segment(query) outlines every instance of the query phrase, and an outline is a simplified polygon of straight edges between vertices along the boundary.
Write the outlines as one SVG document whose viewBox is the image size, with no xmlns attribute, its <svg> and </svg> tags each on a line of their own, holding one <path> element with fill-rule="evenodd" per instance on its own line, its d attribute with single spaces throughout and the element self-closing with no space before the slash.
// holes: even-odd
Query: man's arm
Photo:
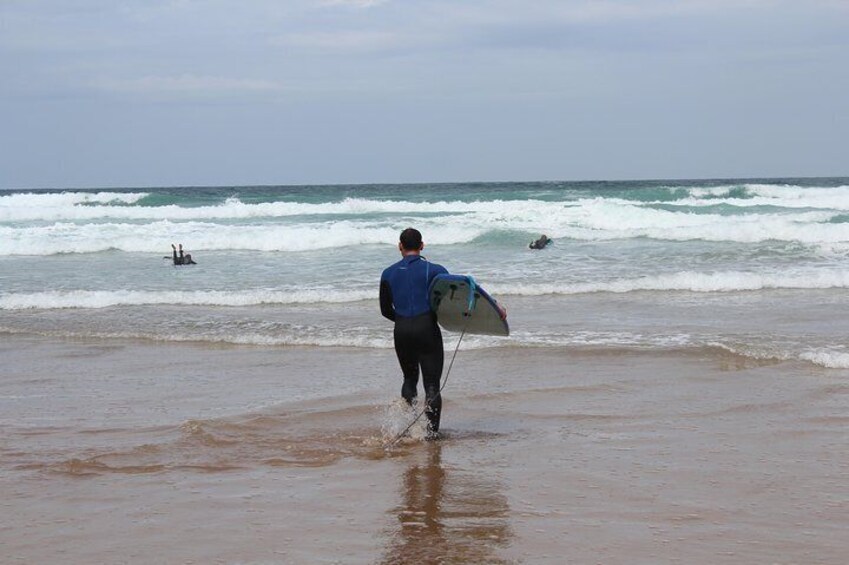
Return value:
<svg viewBox="0 0 849 565">
<path fill-rule="evenodd" d="M 386 318 L 392 321 L 396 319 L 394 308 L 391 288 L 387 280 L 381 280 L 380 287 L 380 304 L 381 314 Z"/>
</svg>

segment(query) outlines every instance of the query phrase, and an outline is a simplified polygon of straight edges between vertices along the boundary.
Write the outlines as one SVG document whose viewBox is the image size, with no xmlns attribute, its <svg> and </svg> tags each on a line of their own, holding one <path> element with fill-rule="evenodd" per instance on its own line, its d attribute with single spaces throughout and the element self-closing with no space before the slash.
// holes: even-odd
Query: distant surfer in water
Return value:
<svg viewBox="0 0 849 565">
<path fill-rule="evenodd" d="M 182 265 L 197 264 L 193 260 L 191 254 L 184 254 L 182 244 L 179 244 L 179 257 L 178 254 L 178 248 L 172 243 L 172 249 L 173 265 Z"/>
<path fill-rule="evenodd" d="M 541 234 L 540 238 L 530 243 L 529 246 L 530 249 L 535 249 L 540 250 L 545 248 L 549 244 L 553 241 L 544 234 Z"/>
<path fill-rule="evenodd" d="M 380 283 L 380 306 L 382 315 L 395 323 L 394 334 L 394 346 L 403 375 L 402 397 L 411 405 L 416 397 L 420 366 L 422 375 L 426 401 L 425 411 L 429 422 L 429 433 L 431 438 L 438 437 L 442 404 L 441 396 L 439 391 L 444 359 L 442 336 L 435 314 L 430 307 L 428 290 L 431 282 L 437 275 L 449 273 L 443 266 L 429 262 L 420 254 L 424 246 L 421 233 L 417 229 L 409 228 L 401 232 L 398 247 L 403 259 L 383 270 Z"/>
</svg>

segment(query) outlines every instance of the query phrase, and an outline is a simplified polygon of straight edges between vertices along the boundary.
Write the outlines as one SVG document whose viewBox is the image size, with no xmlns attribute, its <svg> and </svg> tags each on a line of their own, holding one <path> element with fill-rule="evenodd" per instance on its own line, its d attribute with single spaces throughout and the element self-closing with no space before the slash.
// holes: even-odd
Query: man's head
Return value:
<svg viewBox="0 0 849 565">
<path fill-rule="evenodd" d="M 420 232 L 413 228 L 408 228 L 400 233 L 399 248 L 402 253 L 419 252 L 423 247 L 422 236 Z"/>
</svg>

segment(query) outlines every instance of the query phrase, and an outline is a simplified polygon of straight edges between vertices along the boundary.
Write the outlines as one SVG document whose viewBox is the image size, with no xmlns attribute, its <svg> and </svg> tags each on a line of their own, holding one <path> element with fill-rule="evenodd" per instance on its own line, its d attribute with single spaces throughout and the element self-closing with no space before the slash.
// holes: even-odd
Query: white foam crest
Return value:
<svg viewBox="0 0 849 565">
<path fill-rule="evenodd" d="M 217 205 L 190 207 L 174 205 L 154 206 L 132 206 L 149 193 L 125 193 L 111 192 L 17 193 L 0 197 L 0 221 L 43 221 L 146 220 L 190 221 L 289 217 L 293 216 L 388 214 L 468 214 L 496 219 L 518 221 L 517 230 L 529 225 L 535 229 L 542 226 L 563 211 L 577 211 L 603 202 L 633 212 L 648 205 L 661 204 L 691 206 L 707 206 L 723 203 L 744 207 L 767 205 L 788 208 L 815 208 L 835 210 L 849 210 L 849 186 L 831 187 L 809 187 L 748 184 L 743 186 L 749 198 L 735 197 L 736 186 L 689 188 L 690 197 L 672 202 L 643 202 L 599 198 L 574 201 L 516 200 L 423 202 L 350 198 L 335 202 L 316 203 L 292 202 L 244 203 L 234 196 Z"/>
<path fill-rule="evenodd" d="M 128 252 L 145 252 L 170 253 L 171 242 L 178 241 L 186 242 L 190 251 L 215 250 L 301 251 L 376 244 L 393 244 L 404 224 L 380 224 L 372 222 L 346 221 L 289 225 L 221 225 L 195 222 L 177 223 L 165 221 L 148 224 L 83 224 L 61 223 L 48 226 L 18 228 L 0 227 L 0 255 L 48 255 L 66 253 L 94 253 L 113 249 Z M 437 219 L 431 222 L 420 223 L 428 232 L 428 244 L 451 244 L 471 241 L 483 232 L 479 229 Z"/>
<path fill-rule="evenodd" d="M 794 200 L 806 200 L 812 198 L 826 198 L 835 200 L 842 199 L 844 205 L 849 195 L 849 185 L 833 187 L 804 187 L 792 185 L 748 184 L 744 186 L 749 193 L 764 197 L 780 199 L 789 201 Z"/>
<path fill-rule="evenodd" d="M 47 309 L 67 309 L 71 308 L 94 309 L 116 306 L 163 305 L 249 306 L 267 304 L 347 303 L 377 298 L 377 291 L 371 289 L 349 290 L 332 290 L 320 289 L 294 290 L 197 291 L 178 291 L 102 290 L 94 291 L 88 290 L 51 291 L 28 293 L 12 293 L 0 295 L 0 310 Z"/>
<path fill-rule="evenodd" d="M 638 348 L 663 348 L 684 347 L 692 344 L 692 338 L 689 334 L 651 335 L 628 332 L 613 332 L 579 331 L 563 333 L 554 333 L 519 331 L 512 331 L 510 338 L 485 338 L 481 336 L 473 336 L 468 349 L 474 349 L 504 345 L 541 348 L 554 347 L 615 347 Z M 466 344 L 464 339 L 464 349 Z"/>
<path fill-rule="evenodd" d="M 790 209 L 819 209 L 839 211 L 849 210 L 849 186 L 829 187 L 805 187 L 786 185 L 747 184 L 743 187 L 748 197 L 742 198 L 732 192 L 739 187 L 719 187 L 689 190 L 690 197 L 668 202 L 652 202 L 647 204 L 669 204 L 679 206 L 698 207 L 725 204 L 742 208 L 768 206 Z"/>
<path fill-rule="evenodd" d="M 453 201 L 421 202 L 348 198 L 338 202 L 318 203 L 290 202 L 244 203 L 234 196 L 215 206 L 186 207 L 174 205 L 154 206 L 102 206 L 82 205 L 97 202 L 108 203 L 114 201 L 130 204 L 142 198 L 145 194 L 132 195 L 115 193 L 116 198 L 110 200 L 106 192 L 100 201 L 85 193 L 42 195 L 56 197 L 51 199 L 31 198 L 18 198 L 5 204 L 0 199 L 0 221 L 81 221 L 102 219 L 125 220 L 200 220 L 270 218 L 296 216 L 335 215 L 358 215 L 380 213 L 426 214 L 483 212 L 492 213 L 522 209 L 559 209 L 569 203 L 532 200 L 502 201 Z M 28 195 L 13 195 L 9 197 Z"/>
<path fill-rule="evenodd" d="M 115 337 L 141 338 L 162 341 L 195 342 L 204 342 L 240 345 L 275 346 L 332 347 L 364 348 L 377 349 L 388 349 L 393 347 L 392 339 L 372 336 L 352 328 L 350 332 L 309 332 L 298 334 L 271 335 L 258 333 L 242 333 L 219 335 L 187 334 L 145 334 L 110 336 Z"/>
<path fill-rule="evenodd" d="M 84 217 L 100 217 L 104 208 L 112 208 L 118 210 L 132 210 L 128 206 L 136 203 L 146 197 L 149 193 L 123 193 L 103 191 L 95 193 L 89 192 L 35 193 L 17 193 L 6 195 L 0 195 L 0 221 L 48 220 L 67 219 L 66 216 L 80 214 Z M 104 204 L 122 204 L 125 206 L 101 206 Z"/>
<path fill-rule="evenodd" d="M 837 369 L 849 369 L 849 353 L 827 349 L 815 349 L 803 352 L 800 356 L 801 360 L 806 360 L 823 367 Z"/>
<path fill-rule="evenodd" d="M 752 243 L 774 240 L 819 245 L 849 242 L 849 223 L 828 223 L 834 212 L 812 211 L 778 214 L 723 215 L 686 213 L 650 208 L 629 202 L 597 198 L 571 203 L 491 202 L 477 210 L 458 215 L 419 217 L 414 222 L 426 233 L 428 244 L 452 244 L 467 243 L 489 232 L 507 230 L 547 234 L 552 237 L 591 241 L 643 238 L 674 241 L 704 240 Z M 397 240 L 397 233 L 411 222 L 410 215 L 390 219 L 345 219 L 322 221 L 265 223 L 261 224 L 223 224 L 195 221 L 178 222 L 163 220 L 143 224 L 110 222 L 86 223 L 61 222 L 50 225 L 16 227 L 0 226 L 0 255 L 46 255 L 62 253 L 92 253 L 114 249 L 130 252 L 168 252 L 172 241 L 190 242 L 191 251 L 220 250 L 299 251 L 339 247 L 389 243 Z"/>
<path fill-rule="evenodd" d="M 737 355 L 759 360 L 790 361 L 806 361 L 829 369 L 849 369 L 849 353 L 833 348 L 811 348 L 800 352 L 791 347 L 770 345 L 769 346 L 733 345 L 722 343 L 710 343 L 709 345 L 725 350 Z"/>
<path fill-rule="evenodd" d="M 150 220 L 159 221 L 168 220 L 178 222 L 216 220 L 242 220 L 299 216 L 325 216 L 383 214 L 401 214 L 416 217 L 443 214 L 453 214 L 462 216 L 457 220 L 467 224 L 477 221 L 487 221 L 505 224 L 507 229 L 521 229 L 532 227 L 535 231 L 538 225 L 569 211 L 575 212 L 586 206 L 601 202 L 633 209 L 641 204 L 625 200 L 596 198 L 571 201 L 514 200 L 421 202 L 348 198 L 339 202 L 317 203 L 290 202 L 244 203 L 233 197 L 220 204 L 212 206 L 188 207 L 174 205 L 156 206 L 84 206 L 72 199 L 51 205 L 44 204 L 16 207 L 0 207 L 0 221 L 76 222 L 102 220 Z"/>
<path fill-rule="evenodd" d="M 211 341 L 243 345 L 295 346 L 314 347 L 337 347 L 383 349 L 389 349 L 394 347 L 392 338 L 379 338 L 359 334 L 355 331 L 350 332 L 341 332 L 331 336 L 323 335 L 304 335 L 300 336 L 292 335 L 277 337 L 258 334 L 252 335 L 222 336 Z M 185 340 L 197 341 L 197 339 L 189 337 Z"/>
<path fill-rule="evenodd" d="M 724 186 L 706 187 L 688 187 L 684 188 L 674 187 L 670 187 L 670 190 L 677 192 L 680 190 L 684 190 L 694 198 L 702 198 L 727 196 L 734 191 L 742 187 L 738 185 L 722 185 Z"/>
<path fill-rule="evenodd" d="M 0 195 L 0 206 L 17 207 L 33 207 L 86 204 L 99 203 L 103 204 L 110 203 L 134 204 L 150 194 L 145 192 L 132 193 L 101 191 L 102 192 L 77 192 L 43 193 L 26 192 Z"/>
<path fill-rule="evenodd" d="M 390 331 L 384 332 L 385 338 L 366 328 L 347 328 L 343 331 L 335 328 L 301 328 L 298 332 L 269 333 L 229 331 L 219 334 L 200 333 L 196 334 L 184 333 L 157 334 L 147 333 L 93 334 L 88 337 L 134 337 L 170 341 L 200 341 L 241 345 L 286 346 L 343 347 L 388 349 L 395 347 Z M 465 350 L 487 349 L 508 344 L 504 338 L 493 338 L 482 336 L 465 336 L 460 349 Z M 521 345 L 569 345 L 573 343 L 569 340 L 542 342 L 531 340 Z M 447 347 L 456 344 L 457 335 L 446 331 L 443 336 Z"/>
<path fill-rule="evenodd" d="M 338 347 L 384 349 L 393 348 L 392 337 L 380 337 L 356 331 L 358 327 L 349 332 L 322 332 L 298 335 L 293 334 L 273 335 L 257 333 L 239 333 L 214 335 L 199 333 L 162 333 L 127 331 L 106 332 L 102 331 L 74 331 L 64 330 L 34 331 L 0 326 L 0 333 L 19 335 L 24 334 L 69 338 L 128 339 L 138 339 L 171 342 L 197 342 L 242 345 L 271 346 Z"/>
<path fill-rule="evenodd" d="M 732 271 L 708 273 L 685 271 L 668 274 L 599 282 L 555 284 L 494 284 L 486 286 L 493 295 L 511 295 L 530 296 L 553 295 L 570 295 L 601 292 L 614 293 L 625 293 L 637 291 L 661 291 L 724 292 L 747 291 L 770 289 L 816 289 L 849 288 L 849 271 L 827 271 L 823 270 L 795 274 L 781 273 L 756 273 Z"/>
<path fill-rule="evenodd" d="M 835 224 L 826 222 L 835 216 L 833 212 L 815 211 L 787 214 L 761 214 L 739 215 L 698 214 L 649 208 L 597 199 L 592 202 L 585 201 L 579 208 L 566 208 L 555 220 L 549 219 L 548 223 L 557 223 L 547 231 L 551 236 L 593 241 L 641 238 L 672 241 L 685 241 L 696 240 L 753 243 L 773 240 L 815 243 L 849 241 L 849 224 Z"/>
<path fill-rule="evenodd" d="M 17 328 L 0 327 L 0 332 L 13 334 L 32 333 L 54 337 L 78 337 L 112 339 L 143 339 L 157 341 L 221 343 L 240 345 L 275 346 L 340 347 L 387 349 L 394 347 L 390 329 L 361 327 L 354 327 L 345 329 L 311 326 L 302 326 L 286 328 L 270 328 L 264 331 L 249 330 L 217 325 L 212 327 L 160 333 L 153 330 L 128 330 L 106 331 L 95 329 L 88 331 L 76 326 L 72 329 L 55 329 L 36 331 Z M 628 332 L 600 332 L 584 331 L 557 333 L 514 331 L 510 338 L 469 335 L 465 336 L 460 347 L 460 351 L 466 351 L 505 347 L 553 348 L 562 347 L 588 347 L 659 348 L 663 349 L 694 346 L 691 336 L 687 334 L 658 335 L 636 334 Z M 459 333 L 443 331 L 446 352 L 451 352 L 456 345 Z"/>
</svg>

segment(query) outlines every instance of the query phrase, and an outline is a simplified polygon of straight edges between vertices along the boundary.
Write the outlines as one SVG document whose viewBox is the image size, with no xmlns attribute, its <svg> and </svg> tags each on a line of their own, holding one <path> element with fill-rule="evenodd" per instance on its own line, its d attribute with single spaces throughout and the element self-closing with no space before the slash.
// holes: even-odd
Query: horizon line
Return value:
<svg viewBox="0 0 849 565">
<path fill-rule="evenodd" d="M 574 184 L 583 183 L 638 182 L 702 182 L 715 181 L 792 180 L 849 179 L 849 175 L 784 176 L 706 177 L 684 177 L 662 178 L 658 177 L 593 179 L 542 179 L 520 180 L 431 181 L 397 182 L 383 181 L 375 182 L 299 183 L 276 184 L 272 183 L 250 184 L 197 184 L 175 185 L 158 184 L 127 186 L 105 185 L 96 186 L 38 187 L 0 187 L 0 191 L 14 191 L 101 190 L 140 190 L 164 188 L 190 189 L 195 188 L 208 189 L 231 188 L 297 188 L 314 187 L 319 188 L 340 187 L 387 186 L 437 186 L 467 184 L 487 184 L 492 185 L 509 184 L 564 183 Z"/>
</svg>

